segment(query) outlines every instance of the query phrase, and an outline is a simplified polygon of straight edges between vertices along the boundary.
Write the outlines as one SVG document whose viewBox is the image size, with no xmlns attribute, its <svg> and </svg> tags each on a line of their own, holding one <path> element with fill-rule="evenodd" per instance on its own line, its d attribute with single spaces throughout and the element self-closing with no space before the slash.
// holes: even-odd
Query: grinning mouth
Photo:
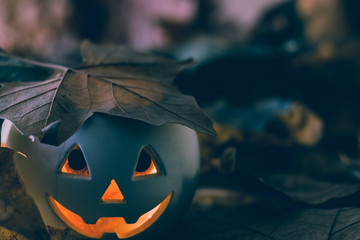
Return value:
<svg viewBox="0 0 360 240">
<path fill-rule="evenodd" d="M 172 193 L 170 193 L 162 202 L 151 210 L 140 216 L 136 223 L 128 224 L 126 223 L 123 217 L 103 217 L 99 218 L 95 224 L 88 224 L 84 222 L 82 218 L 78 215 L 67 209 L 54 199 L 53 197 L 49 196 L 49 200 L 50 204 L 55 212 L 65 224 L 77 232 L 85 236 L 92 238 L 101 238 L 104 233 L 115 233 L 118 238 L 122 239 L 131 237 L 138 234 L 143 231 L 149 227 L 160 217 L 167 207 L 172 197 Z"/>
</svg>

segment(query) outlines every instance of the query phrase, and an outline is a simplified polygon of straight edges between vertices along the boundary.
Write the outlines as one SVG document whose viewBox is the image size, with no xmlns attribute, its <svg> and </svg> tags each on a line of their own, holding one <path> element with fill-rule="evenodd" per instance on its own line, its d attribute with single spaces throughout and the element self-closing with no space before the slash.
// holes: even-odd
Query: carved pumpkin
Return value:
<svg viewBox="0 0 360 240">
<path fill-rule="evenodd" d="M 199 168 L 199 152 L 196 134 L 193 130 L 178 124 L 170 124 L 159 127 L 150 125 L 139 121 L 102 114 L 95 114 L 70 138 L 58 147 L 42 143 L 36 138 L 23 136 L 13 125 L 4 126 L 2 137 L 6 139 L 6 146 L 24 154 L 18 156 L 15 161 L 29 194 L 33 197 L 39 209 L 45 224 L 59 229 L 69 227 L 78 233 L 87 237 L 96 238 L 115 234 L 119 239 L 151 235 L 158 229 L 162 229 L 175 221 L 189 205 L 193 196 Z"/>
</svg>

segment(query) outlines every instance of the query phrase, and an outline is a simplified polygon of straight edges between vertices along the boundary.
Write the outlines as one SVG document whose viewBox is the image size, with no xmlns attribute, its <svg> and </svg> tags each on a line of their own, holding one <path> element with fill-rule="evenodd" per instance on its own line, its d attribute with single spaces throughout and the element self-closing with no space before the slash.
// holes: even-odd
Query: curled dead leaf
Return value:
<svg viewBox="0 0 360 240">
<path fill-rule="evenodd" d="M 56 126 L 55 137 L 51 143 L 59 145 L 72 135 L 93 113 L 98 112 L 139 120 L 158 126 L 169 123 L 175 123 L 182 124 L 202 133 L 214 134 L 211 121 L 200 109 L 193 97 L 182 94 L 172 83 L 174 76 L 189 62 L 179 63 L 163 57 L 145 53 L 138 53 L 123 47 L 109 46 L 96 46 L 86 42 L 82 46 L 84 61 L 80 68 L 74 69 L 17 58 L 6 53 L 0 51 L 0 79 L 2 86 L 0 90 L 0 117 L 12 121 L 23 134 L 37 136 L 42 141 L 50 125 Z M 30 73 L 28 78 L 24 72 Z"/>
</svg>

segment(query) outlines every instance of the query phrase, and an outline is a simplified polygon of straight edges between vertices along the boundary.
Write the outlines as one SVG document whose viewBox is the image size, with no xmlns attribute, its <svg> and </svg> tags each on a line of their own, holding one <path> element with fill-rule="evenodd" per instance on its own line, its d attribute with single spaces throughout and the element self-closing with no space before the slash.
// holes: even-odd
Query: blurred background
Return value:
<svg viewBox="0 0 360 240">
<path fill-rule="evenodd" d="M 225 1 L 213 0 L 155 0 L 150 2 L 145 0 L 102 0 L 91 0 L 87 1 L 75 0 L 52 0 L 48 1 L 34 0 L 20 0 L 15 2 L 11 1 L 2 1 L 0 8 L 0 44 L 3 49 L 21 54 L 31 55 L 60 62 L 66 61 L 69 54 L 73 54 L 78 48 L 79 42 L 85 39 L 98 43 L 126 44 L 139 49 L 159 49 L 179 47 L 187 43 L 197 43 L 204 48 L 210 44 L 216 45 L 215 51 L 220 52 L 230 45 L 249 44 L 258 44 L 286 51 L 297 51 L 301 48 L 316 49 L 323 56 L 329 57 L 337 50 L 346 48 L 356 43 L 359 36 L 358 17 L 356 10 L 358 6 L 356 1 L 320 0 L 229 0 Z M 200 55 L 201 48 L 194 53 Z"/>
<path fill-rule="evenodd" d="M 268 234 L 266 226 L 271 223 L 280 226 L 273 236 L 285 236 L 284 223 L 294 222 L 293 229 L 301 228 L 295 224 L 302 217 L 314 219 L 314 215 L 332 216 L 330 212 L 320 212 L 324 209 L 334 209 L 345 206 L 358 207 L 360 184 L 360 115 L 359 111 L 360 95 L 360 1 L 351 0 L 48 0 L 0 1 L 0 47 L 9 52 L 29 58 L 71 66 L 76 66 L 81 62 L 79 46 L 84 39 L 100 44 L 124 44 L 139 50 L 151 51 L 179 60 L 194 58 L 196 63 L 184 71 L 175 79 L 175 83 L 184 93 L 193 95 L 204 110 L 214 121 L 218 136 L 199 135 L 202 155 L 202 164 L 199 188 L 189 215 L 182 223 L 198 239 L 239 239 L 252 239 L 260 232 Z M 299 234 L 286 239 L 306 239 Z M 314 233 L 323 231 L 314 224 L 313 229 Z M 249 226 L 261 218 L 264 225 L 259 224 Z M 354 212 L 355 216 L 360 218 L 360 214 Z M 179 227 L 173 231 L 182 232 Z"/>
<path fill-rule="evenodd" d="M 111 0 L 100 1 L 96 0 L 83 1 L 79 0 L 53 0 L 49 1 L 33 0 L 29 1 L 21 0 L 16 2 L 10 1 L 2 1 L 1 8 L 0 29 L 1 33 L 0 44 L 6 50 L 35 55 L 41 57 L 64 61 L 64 57 L 78 49 L 78 44 L 84 39 L 88 39 L 96 43 L 107 43 L 126 44 L 136 48 L 149 49 L 170 47 L 202 37 L 224 42 L 224 44 L 245 40 L 259 23 L 267 10 L 285 2 L 281 0 L 259 0 L 255 1 L 239 0 L 220 1 L 212 0 L 156 0 L 151 2 L 144 0 L 123 0 L 119 1 Z M 293 6 L 282 12 L 285 16 L 278 21 L 275 31 L 283 30 L 290 27 L 288 20 L 294 21 L 296 19 L 285 19 L 284 17 L 296 18 L 295 13 L 288 13 L 295 10 Z"/>
<path fill-rule="evenodd" d="M 359 39 L 360 35 L 360 18 L 356 11 L 360 4 L 353 0 L 212 0 L 55 0 L 20 0 L 16 1 L 0 1 L 0 47 L 9 52 L 43 61 L 75 66 L 81 62 L 79 44 L 86 39 L 99 44 L 124 44 L 140 50 L 154 51 L 179 60 L 191 57 L 195 59 L 196 64 L 181 75 L 175 82 L 183 92 L 194 95 L 201 106 L 211 106 L 210 115 L 216 111 L 225 110 L 227 104 L 253 108 L 258 103 L 271 112 L 275 109 L 284 110 L 295 101 L 314 111 L 321 120 L 326 120 L 326 128 L 336 131 L 338 127 L 347 132 L 357 131 L 360 118 L 357 113 L 349 110 L 357 99 L 357 79 L 358 75 L 357 58 L 360 53 Z M 252 118 L 240 120 L 228 119 L 218 119 L 219 116 L 213 116 L 215 121 L 223 121 L 237 125 L 242 128 L 259 129 L 269 117 L 264 114 L 254 122 Z M 320 137 L 318 132 L 313 136 L 318 141 Z"/>
</svg>

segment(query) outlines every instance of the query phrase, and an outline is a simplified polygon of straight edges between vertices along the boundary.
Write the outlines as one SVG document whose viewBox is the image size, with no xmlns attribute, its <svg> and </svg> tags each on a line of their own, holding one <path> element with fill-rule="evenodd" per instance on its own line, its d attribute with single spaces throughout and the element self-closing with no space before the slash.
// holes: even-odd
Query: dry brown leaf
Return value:
<svg viewBox="0 0 360 240">
<path fill-rule="evenodd" d="M 172 84 L 173 79 L 186 63 L 177 63 L 169 59 L 150 54 L 138 53 L 122 47 L 110 46 L 96 46 L 86 42 L 81 46 L 84 59 L 83 65 L 77 69 L 41 63 L 17 58 L 0 51 L 0 78 L 1 82 L 0 91 L 0 117 L 12 121 L 23 134 L 37 136 L 41 141 L 51 128 L 56 128 L 56 138 L 52 143 L 58 145 L 68 138 L 95 112 L 99 112 L 143 121 L 158 126 L 168 123 L 178 123 L 189 127 L 199 132 L 214 134 L 211 122 L 199 108 L 194 98 L 181 93 Z M 13 81 L 28 81 L 26 82 L 11 82 Z"/>
<path fill-rule="evenodd" d="M 0 227 L 0 240 L 28 240 L 30 239 L 26 238 L 23 236 L 15 232 L 14 232 L 2 227 Z"/>
</svg>

